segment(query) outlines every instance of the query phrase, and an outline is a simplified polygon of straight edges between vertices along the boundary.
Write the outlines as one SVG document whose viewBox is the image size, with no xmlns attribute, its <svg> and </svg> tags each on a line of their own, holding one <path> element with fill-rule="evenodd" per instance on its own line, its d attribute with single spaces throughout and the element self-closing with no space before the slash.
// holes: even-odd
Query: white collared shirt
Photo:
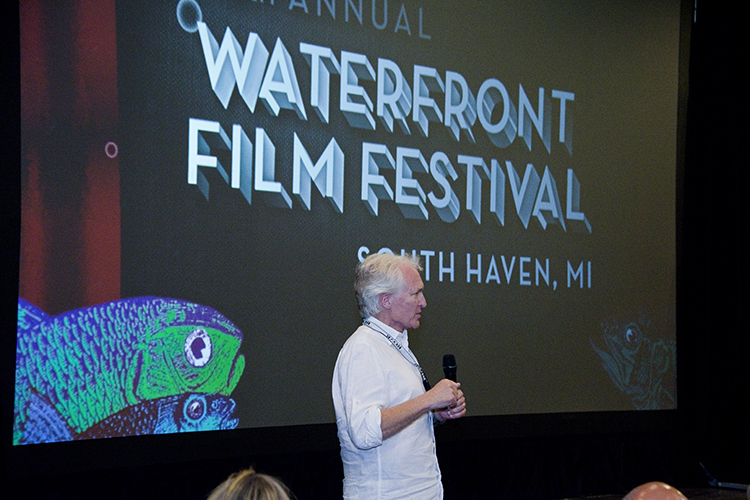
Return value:
<svg viewBox="0 0 750 500">
<path fill-rule="evenodd" d="M 332 392 L 345 477 L 344 482 L 344 499 L 387 499 L 434 500 L 443 498 L 440 470 L 437 461 L 431 411 L 424 415 L 397 434 L 386 440 L 382 439 L 380 410 L 398 405 L 425 392 L 420 373 L 416 365 L 417 361 L 409 349 L 407 332 L 398 332 L 371 316 L 366 320 L 371 326 L 360 326 L 350 337 L 341 349 L 334 370 Z M 391 335 L 402 347 L 401 352 L 379 331 Z"/>
</svg>

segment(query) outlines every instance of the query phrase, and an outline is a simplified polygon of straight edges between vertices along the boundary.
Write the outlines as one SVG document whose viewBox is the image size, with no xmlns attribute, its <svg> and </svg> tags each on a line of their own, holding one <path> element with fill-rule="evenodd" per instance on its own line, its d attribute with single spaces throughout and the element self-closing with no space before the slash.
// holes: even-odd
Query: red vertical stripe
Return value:
<svg viewBox="0 0 750 500">
<path fill-rule="evenodd" d="M 88 0 L 78 0 L 75 9 L 77 19 L 75 77 L 77 103 L 74 110 L 78 121 L 91 130 L 87 146 L 88 154 L 85 177 L 87 182 L 82 205 L 84 253 L 80 262 L 85 301 L 90 305 L 120 298 L 120 201 L 119 170 L 117 156 L 117 63 L 115 6 L 114 1 Z"/>
<path fill-rule="evenodd" d="M 118 161 L 116 155 L 118 113 L 115 0 L 25 0 L 20 7 L 22 159 L 22 216 L 19 294 L 51 314 L 116 299 L 120 297 L 120 205 Z"/>
<path fill-rule="evenodd" d="M 48 125 L 49 103 L 49 78 L 44 60 L 45 46 L 45 34 L 43 18 L 43 7 L 38 0 L 19 2 L 20 40 L 20 79 L 22 138 L 22 182 L 20 251 L 19 274 L 19 295 L 40 306 L 45 303 L 46 293 L 44 270 L 46 266 L 44 218 L 44 209 L 40 183 L 41 160 L 38 153 L 37 130 Z"/>
</svg>

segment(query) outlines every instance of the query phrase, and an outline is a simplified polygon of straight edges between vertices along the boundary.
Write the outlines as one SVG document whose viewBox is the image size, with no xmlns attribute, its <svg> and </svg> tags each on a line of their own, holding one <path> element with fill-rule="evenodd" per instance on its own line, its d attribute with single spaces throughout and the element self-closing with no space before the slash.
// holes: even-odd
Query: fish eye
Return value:
<svg viewBox="0 0 750 500">
<path fill-rule="evenodd" d="M 197 328 L 186 337 L 184 348 L 185 355 L 188 362 L 194 367 L 203 367 L 208 363 L 212 355 L 212 346 L 210 337 L 204 329 Z"/>
<path fill-rule="evenodd" d="M 206 402 L 204 397 L 198 396 L 193 396 L 192 399 L 187 402 L 184 409 L 185 417 L 191 420 L 197 420 L 203 417 L 206 410 Z"/>
<path fill-rule="evenodd" d="M 630 344 L 637 344 L 640 340 L 640 334 L 639 330 L 636 325 L 628 325 L 625 331 L 625 340 Z"/>
</svg>

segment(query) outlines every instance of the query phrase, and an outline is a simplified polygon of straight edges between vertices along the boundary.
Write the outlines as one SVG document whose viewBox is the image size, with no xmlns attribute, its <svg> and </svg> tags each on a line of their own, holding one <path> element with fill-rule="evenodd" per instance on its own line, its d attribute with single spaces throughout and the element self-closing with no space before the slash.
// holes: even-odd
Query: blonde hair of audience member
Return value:
<svg viewBox="0 0 750 500">
<path fill-rule="evenodd" d="M 252 467 L 233 474 L 213 490 L 207 500 L 295 500 L 296 498 L 291 492 L 288 487 L 277 478 L 264 474 L 256 473 Z"/>
</svg>

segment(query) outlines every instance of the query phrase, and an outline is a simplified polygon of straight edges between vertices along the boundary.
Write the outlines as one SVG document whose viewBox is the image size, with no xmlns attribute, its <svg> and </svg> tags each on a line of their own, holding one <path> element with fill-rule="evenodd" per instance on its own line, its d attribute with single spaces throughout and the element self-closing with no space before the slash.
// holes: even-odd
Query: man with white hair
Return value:
<svg viewBox="0 0 750 500">
<path fill-rule="evenodd" d="M 355 295 L 363 323 L 349 338 L 341 349 L 334 370 L 332 392 L 344 469 L 344 499 L 390 499 L 431 500 L 444 498 L 441 477 L 436 455 L 433 422 L 461 418 L 466 413 L 466 402 L 459 383 L 444 379 L 431 389 L 416 358 L 409 348 L 407 330 L 419 327 L 422 309 L 426 306 L 418 259 L 408 255 L 402 256 L 386 253 L 369 255 L 357 268 L 355 275 Z"/>
</svg>

